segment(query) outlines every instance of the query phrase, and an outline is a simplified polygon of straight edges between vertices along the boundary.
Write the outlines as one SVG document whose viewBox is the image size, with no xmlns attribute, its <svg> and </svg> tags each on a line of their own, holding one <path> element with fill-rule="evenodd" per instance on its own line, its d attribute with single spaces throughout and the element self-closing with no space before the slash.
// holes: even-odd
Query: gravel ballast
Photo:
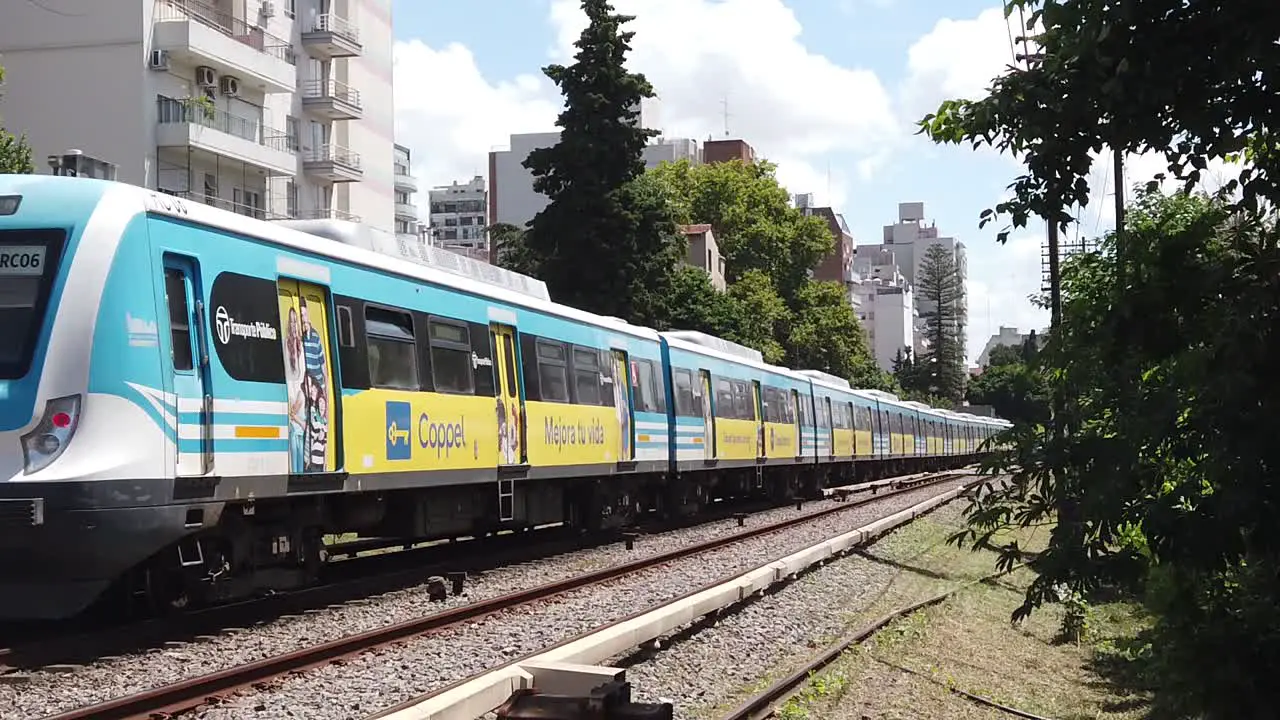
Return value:
<svg viewBox="0 0 1280 720">
<path fill-rule="evenodd" d="M 643 651 L 604 663 L 626 667 L 626 680 L 632 684 L 632 698 L 638 702 L 674 702 L 676 720 L 706 717 L 709 710 L 720 706 L 720 714 L 750 696 L 746 689 L 759 690 L 766 683 L 799 669 L 847 631 L 847 613 L 868 609 L 889 586 L 899 571 L 891 566 L 852 555 L 811 571 L 779 590 L 747 604 L 708 627 L 668 645 L 665 637 L 658 652 Z M 965 503 L 952 501 L 934 511 L 941 522 L 958 522 Z"/>
<path fill-rule="evenodd" d="M 232 704 L 200 712 L 212 720 L 247 717 L 358 718 L 621 617 L 678 596 L 734 572 L 739 572 L 910 506 L 956 486 L 954 481 L 906 493 L 596 587 L 584 588 L 537 605 L 509 611 L 426 636 L 408 644 L 374 651 L 353 660 L 281 680 L 275 687 L 233 700 Z M 640 539 L 634 551 L 626 551 L 621 543 L 584 550 L 479 574 L 469 579 L 465 595 L 432 604 L 421 587 L 390 593 L 350 604 L 234 630 L 200 642 L 103 660 L 70 672 L 33 672 L 24 683 L 0 685 L 0 718 L 32 718 L 57 713 L 459 606 L 742 531 L 732 519 Z M 791 507 L 755 514 L 748 521 L 748 527 L 775 522 L 798 513 Z M 827 503 L 810 503 L 804 510 L 811 513 Z"/>
</svg>

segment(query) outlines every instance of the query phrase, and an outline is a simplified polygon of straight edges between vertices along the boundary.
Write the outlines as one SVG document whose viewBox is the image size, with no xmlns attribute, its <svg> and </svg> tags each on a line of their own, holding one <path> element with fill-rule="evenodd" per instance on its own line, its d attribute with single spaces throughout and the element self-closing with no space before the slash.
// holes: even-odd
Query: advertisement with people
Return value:
<svg viewBox="0 0 1280 720">
<path fill-rule="evenodd" d="M 305 284 L 281 280 L 279 286 L 281 322 L 284 329 L 282 339 L 288 407 L 290 474 L 324 472 L 333 470 L 333 454 L 330 448 L 329 436 L 333 391 L 330 380 L 329 350 L 325 331 L 326 323 L 323 291 Z"/>
</svg>

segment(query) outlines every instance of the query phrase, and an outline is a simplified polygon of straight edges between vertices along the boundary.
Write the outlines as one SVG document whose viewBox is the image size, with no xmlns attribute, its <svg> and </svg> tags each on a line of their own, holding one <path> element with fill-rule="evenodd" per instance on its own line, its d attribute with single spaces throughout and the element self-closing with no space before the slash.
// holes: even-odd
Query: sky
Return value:
<svg viewBox="0 0 1280 720">
<path fill-rule="evenodd" d="M 896 222 L 898 202 L 924 201 L 926 220 L 967 246 L 969 317 L 967 357 L 971 365 L 1000 325 L 1038 331 L 1048 325 L 1048 315 L 1029 301 L 1040 290 L 1043 225 L 1014 230 L 1006 246 L 995 242 L 1002 221 L 978 229 L 979 212 L 1000 202 L 1022 165 L 989 149 L 936 145 L 916 133 L 916 122 L 946 98 L 980 98 L 992 80 L 1012 62 L 1011 39 L 1019 34 L 1017 19 L 1007 26 L 998 0 L 614 0 L 617 11 L 636 16 L 629 68 L 645 74 L 658 93 L 658 124 L 668 136 L 705 140 L 710 136 L 742 138 L 778 167 L 778 177 L 791 193 L 814 192 L 816 202 L 842 212 L 859 244 L 880 244 L 883 225 Z M 558 89 L 540 71 L 547 63 L 571 63 L 574 42 L 587 21 L 577 0 L 393 0 L 396 140 L 412 149 L 415 173 L 427 187 L 487 174 L 487 152 L 506 147 L 510 133 L 553 131 L 562 102 Z M 1113 184 L 1105 161 L 1090 175 L 1094 199 L 1079 215 L 1079 233 L 1092 237 L 1111 228 Z M 1125 186 L 1150 179 L 1164 165 L 1157 157 L 1130 157 Z"/>
</svg>

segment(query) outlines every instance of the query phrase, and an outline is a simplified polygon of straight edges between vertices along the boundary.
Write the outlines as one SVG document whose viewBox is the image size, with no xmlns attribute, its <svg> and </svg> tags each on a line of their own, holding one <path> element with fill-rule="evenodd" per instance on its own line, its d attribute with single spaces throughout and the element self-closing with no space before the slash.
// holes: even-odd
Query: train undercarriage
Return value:
<svg viewBox="0 0 1280 720">
<path fill-rule="evenodd" d="M 94 611 L 140 615 L 159 615 L 302 588 L 319 583 L 330 556 L 325 537 L 356 533 L 362 538 L 385 540 L 388 546 L 401 546 L 441 539 L 476 538 L 558 524 L 585 533 L 620 531 L 649 519 L 692 518 L 725 503 L 769 501 L 779 504 L 820 496 L 823 489 L 915 472 L 942 470 L 968 464 L 972 456 L 851 463 L 830 468 L 756 467 L 717 471 L 590 478 L 516 481 L 507 507 L 491 483 L 384 492 L 271 498 L 206 506 L 188 525 L 198 528 L 132 569 L 94 606 Z"/>
</svg>

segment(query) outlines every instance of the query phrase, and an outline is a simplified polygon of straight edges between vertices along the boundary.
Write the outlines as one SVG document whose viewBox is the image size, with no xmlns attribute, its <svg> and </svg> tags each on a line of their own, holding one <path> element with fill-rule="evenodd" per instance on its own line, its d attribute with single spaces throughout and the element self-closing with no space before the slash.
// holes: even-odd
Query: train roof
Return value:
<svg viewBox="0 0 1280 720">
<path fill-rule="evenodd" d="M 695 331 L 672 330 L 657 333 L 672 347 L 687 352 L 704 355 L 704 356 L 782 375 L 798 381 L 806 381 L 809 379 L 788 368 L 774 365 L 764 362 L 759 352 L 714 336 Z M 751 353 L 737 353 L 732 351 L 733 346 L 751 351 Z"/>
<path fill-rule="evenodd" d="M 52 186 L 59 183 L 96 183 L 103 187 L 103 196 L 119 194 L 121 199 L 130 198 L 139 202 L 142 210 L 235 233 L 301 252 L 425 282 L 518 307 L 588 324 L 641 339 L 658 342 L 657 331 L 587 312 L 532 294 L 528 288 L 545 287 L 540 281 L 503 270 L 505 274 L 527 279 L 525 291 L 463 274 L 469 266 L 464 257 L 436 250 L 437 264 L 431 264 L 431 259 L 404 255 L 403 250 L 394 255 L 361 244 L 377 242 L 377 238 L 357 224 L 340 221 L 308 221 L 304 224 L 262 221 L 196 202 L 183 202 L 179 207 L 169 195 L 127 184 L 94 179 L 39 176 Z M 391 248 L 384 244 L 382 249 L 399 248 L 393 235 L 381 233 L 390 237 Z M 440 267 L 440 259 L 450 257 L 453 268 Z"/>
</svg>

